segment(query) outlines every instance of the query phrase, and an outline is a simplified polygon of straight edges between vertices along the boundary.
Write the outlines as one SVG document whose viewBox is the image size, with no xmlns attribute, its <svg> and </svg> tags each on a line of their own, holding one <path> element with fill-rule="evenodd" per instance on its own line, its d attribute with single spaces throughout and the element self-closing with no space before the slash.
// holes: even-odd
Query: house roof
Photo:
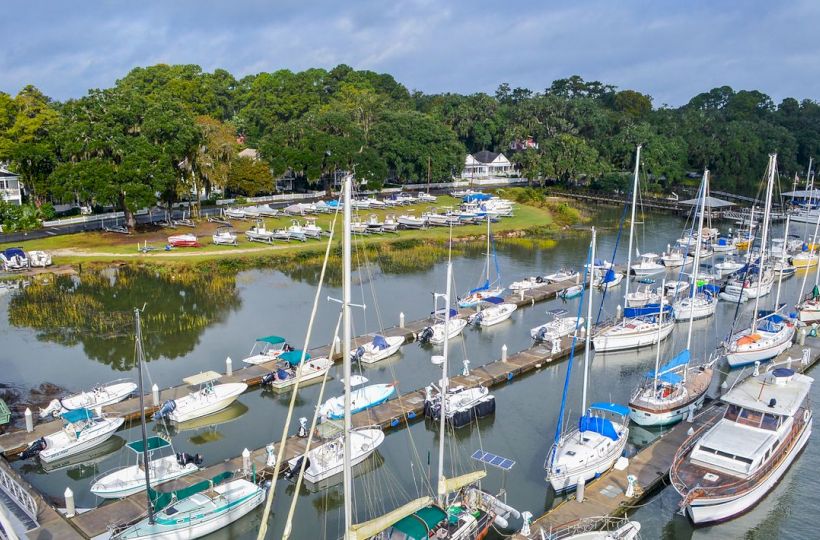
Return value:
<svg viewBox="0 0 820 540">
<path fill-rule="evenodd" d="M 8 170 L 4 165 L 0 165 L 0 176 L 7 177 L 19 177 L 19 175 Z"/>
<path fill-rule="evenodd" d="M 499 155 L 499 153 L 492 152 L 485 150 L 483 150 L 472 154 L 475 160 L 481 163 L 490 163 L 494 161 Z"/>
<path fill-rule="evenodd" d="M 244 157 L 249 158 L 254 160 L 258 159 L 258 150 L 256 149 L 250 148 L 246 148 L 239 152 L 239 157 Z"/>
</svg>

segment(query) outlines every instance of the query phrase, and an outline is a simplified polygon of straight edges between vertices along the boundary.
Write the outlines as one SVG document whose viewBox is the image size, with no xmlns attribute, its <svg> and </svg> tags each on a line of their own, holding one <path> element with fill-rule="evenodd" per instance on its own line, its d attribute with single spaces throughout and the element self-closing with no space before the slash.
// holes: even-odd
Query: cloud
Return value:
<svg viewBox="0 0 820 540">
<path fill-rule="evenodd" d="M 699 92 L 727 84 L 735 88 L 760 89 L 778 101 L 784 97 L 815 98 L 820 94 L 820 46 L 811 34 L 820 18 L 820 3 L 810 0 L 782 3 L 756 1 L 738 2 L 563 1 L 502 4 L 482 0 L 442 2 L 430 0 L 336 2 L 331 0 L 311 2 L 240 0 L 229 2 L 181 0 L 175 1 L 69 3 L 68 1 L 5 2 L 4 48 L 0 52 L 1 90 L 12 93 L 31 83 L 57 99 L 81 96 L 90 88 L 108 87 L 134 67 L 159 63 L 195 63 L 209 71 L 221 67 L 238 76 L 280 69 L 330 68 L 342 62 L 357 68 L 391 73 L 409 88 L 430 92 L 493 92 L 502 81 L 541 92 L 554 79 L 574 75 L 652 94 L 656 104 L 680 105 Z"/>
</svg>

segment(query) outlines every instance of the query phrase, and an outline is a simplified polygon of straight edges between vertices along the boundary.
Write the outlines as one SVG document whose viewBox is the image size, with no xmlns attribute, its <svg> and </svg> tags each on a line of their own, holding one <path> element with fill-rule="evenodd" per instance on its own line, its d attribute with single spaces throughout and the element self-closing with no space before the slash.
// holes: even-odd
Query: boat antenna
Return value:
<svg viewBox="0 0 820 540">
<path fill-rule="evenodd" d="M 634 227 L 636 216 L 636 207 L 639 179 L 640 158 L 642 145 L 638 144 L 636 151 L 636 157 L 633 184 L 632 203 L 630 223 L 630 227 L 628 245 L 626 273 L 626 282 L 624 298 L 624 306 L 628 305 L 629 284 L 630 280 L 632 250 L 633 246 Z"/>
<path fill-rule="evenodd" d="M 150 469 L 148 460 L 147 437 L 147 433 L 145 417 L 144 396 L 142 370 L 142 365 L 144 358 L 144 353 L 142 344 L 141 320 L 140 315 L 141 311 L 145 309 L 145 304 L 142 309 L 138 308 L 134 308 L 135 324 L 135 343 L 138 378 L 138 387 L 140 414 L 141 433 L 143 446 L 142 451 L 147 500 L 148 523 L 154 525 L 154 515 L 150 484 Z"/>
</svg>

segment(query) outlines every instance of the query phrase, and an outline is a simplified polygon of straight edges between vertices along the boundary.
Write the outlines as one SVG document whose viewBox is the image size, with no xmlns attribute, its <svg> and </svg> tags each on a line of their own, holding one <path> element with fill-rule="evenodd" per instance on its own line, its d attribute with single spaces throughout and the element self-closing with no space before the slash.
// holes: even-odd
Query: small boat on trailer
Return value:
<svg viewBox="0 0 820 540">
<path fill-rule="evenodd" d="M 218 227 L 212 237 L 213 244 L 218 245 L 226 245 L 237 246 L 237 236 L 232 227 L 226 226 Z"/>
<path fill-rule="evenodd" d="M 302 361 L 302 350 L 290 350 L 278 356 L 274 370 L 262 377 L 262 385 L 278 390 L 290 387 L 298 381 L 302 383 L 322 377 L 333 365 L 333 361 L 326 357 L 312 358 L 309 353 L 304 353 L 304 361 Z"/>
<path fill-rule="evenodd" d="M 52 265 L 52 258 L 51 254 L 45 251 L 38 250 L 28 251 L 28 256 L 31 268 L 41 267 L 44 268 L 48 266 Z"/>
<path fill-rule="evenodd" d="M 9 272 L 20 271 L 28 269 L 30 265 L 30 260 L 22 248 L 16 247 L 11 247 L 0 252 L 0 263 L 2 263 L 3 270 Z"/>
<path fill-rule="evenodd" d="M 154 415 L 154 420 L 166 419 L 179 423 L 217 412 L 227 407 L 232 403 L 247 389 L 248 385 L 244 383 L 213 384 L 223 376 L 215 371 L 208 371 L 190 377 L 184 378 L 183 382 L 190 386 L 200 387 L 198 390 L 178 399 L 166 400 Z"/>
<path fill-rule="evenodd" d="M 186 234 L 172 235 L 167 238 L 168 245 L 172 247 L 199 247 L 200 245 L 197 238 L 195 234 L 189 233 L 184 233 Z"/>
<path fill-rule="evenodd" d="M 265 223 L 261 220 L 257 220 L 255 225 L 250 227 L 245 233 L 246 236 L 249 241 L 272 243 L 275 236 L 274 232 L 266 229 Z"/>
</svg>

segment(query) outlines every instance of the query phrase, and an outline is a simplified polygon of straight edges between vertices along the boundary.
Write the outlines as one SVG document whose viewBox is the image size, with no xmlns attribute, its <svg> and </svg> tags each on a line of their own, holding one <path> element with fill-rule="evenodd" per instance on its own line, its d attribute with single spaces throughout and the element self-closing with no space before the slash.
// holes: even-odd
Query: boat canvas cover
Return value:
<svg viewBox="0 0 820 540">
<path fill-rule="evenodd" d="M 589 411 L 600 411 L 612 413 L 618 415 L 625 417 L 629 415 L 630 412 L 628 407 L 619 404 L 608 402 L 597 402 L 590 404 Z"/>
<path fill-rule="evenodd" d="M 426 540 L 429 536 L 430 531 L 434 529 L 437 525 L 447 518 L 447 513 L 440 508 L 432 505 L 422 509 L 415 513 L 400 520 L 393 525 L 394 529 L 405 534 L 408 540 Z"/>
<path fill-rule="evenodd" d="M 195 386 L 215 381 L 221 378 L 223 376 L 215 371 L 206 371 L 183 379 L 183 382 L 191 386 Z"/>
<path fill-rule="evenodd" d="M 606 272 L 603 281 L 603 283 L 609 283 L 615 281 L 616 277 L 616 275 L 615 271 L 611 268 L 609 268 Z"/>
<path fill-rule="evenodd" d="M 180 501 L 198 493 L 209 490 L 211 488 L 233 478 L 234 473 L 230 471 L 226 471 L 216 475 L 209 480 L 204 480 L 187 487 L 169 492 L 163 492 L 157 491 L 149 486 L 148 491 L 151 502 L 155 510 L 159 510 L 168 506 L 175 501 Z"/>
<path fill-rule="evenodd" d="M 489 280 L 486 280 L 485 283 L 480 286 L 470 290 L 468 294 L 471 294 L 489 289 L 490 285 L 490 284 Z"/>
<path fill-rule="evenodd" d="M 583 415 L 579 420 L 579 431 L 582 433 L 589 431 L 600 434 L 613 440 L 617 441 L 619 437 L 610 419 L 587 415 Z"/>
<path fill-rule="evenodd" d="M 462 201 L 466 203 L 477 201 L 486 201 L 492 199 L 491 195 L 486 194 L 482 193 L 472 193 L 463 197 Z"/>
<path fill-rule="evenodd" d="M 624 317 L 629 318 L 633 318 L 657 315 L 661 310 L 659 304 L 655 303 L 653 304 L 647 304 L 642 307 L 633 307 L 624 309 Z M 668 315 L 673 313 L 672 305 L 664 304 L 662 312 Z"/>
<path fill-rule="evenodd" d="M 481 300 L 488 303 L 491 303 L 497 305 L 504 303 L 504 299 L 499 297 L 488 297 Z"/>
<path fill-rule="evenodd" d="M 720 291 L 720 286 L 712 284 L 707 283 L 698 287 L 699 291 L 713 295 L 717 295 Z"/>
<path fill-rule="evenodd" d="M 144 444 L 142 440 L 130 442 L 126 445 L 129 449 L 136 453 L 142 453 L 146 445 L 148 451 L 151 451 L 167 447 L 171 445 L 169 442 L 162 438 L 157 436 L 152 436 L 146 440 L 147 445 Z"/>
<path fill-rule="evenodd" d="M 278 336 L 272 335 L 269 336 L 257 338 L 256 342 L 264 342 L 273 345 L 284 343 L 286 341 L 285 338 Z"/>
<path fill-rule="evenodd" d="M 6 257 L 9 258 L 16 256 L 22 257 L 25 258 L 25 254 L 23 250 L 21 248 L 15 247 L 11 247 L 13 248 L 8 248 L 3 252 Z"/>
<path fill-rule="evenodd" d="M 444 317 L 446 313 L 444 309 L 441 309 L 430 313 L 439 316 Z M 449 313 L 450 318 L 455 318 L 459 315 L 458 314 L 457 310 L 451 308 L 450 311 L 450 315 Z"/>
<path fill-rule="evenodd" d="M 70 423 L 74 423 L 82 421 L 90 420 L 94 417 L 94 413 L 90 410 L 83 408 L 78 409 L 70 410 L 61 415 L 65 422 Z"/>
<path fill-rule="evenodd" d="M 372 343 L 375 348 L 379 350 L 384 350 L 389 348 L 389 345 L 384 336 L 380 335 L 377 335 L 373 337 Z"/>
<path fill-rule="evenodd" d="M 686 348 L 671 360 L 659 368 L 658 373 L 659 378 L 669 374 L 681 367 L 689 363 L 690 359 L 690 351 Z M 646 378 L 655 378 L 655 372 L 653 369 L 645 373 Z"/>
<path fill-rule="evenodd" d="M 309 360 L 311 357 L 309 353 L 305 353 L 301 350 L 290 350 L 292 351 L 287 351 L 279 355 L 278 358 L 287 362 L 293 366 L 297 365 L 301 362 L 303 353 L 305 358 L 305 361 Z"/>
</svg>

